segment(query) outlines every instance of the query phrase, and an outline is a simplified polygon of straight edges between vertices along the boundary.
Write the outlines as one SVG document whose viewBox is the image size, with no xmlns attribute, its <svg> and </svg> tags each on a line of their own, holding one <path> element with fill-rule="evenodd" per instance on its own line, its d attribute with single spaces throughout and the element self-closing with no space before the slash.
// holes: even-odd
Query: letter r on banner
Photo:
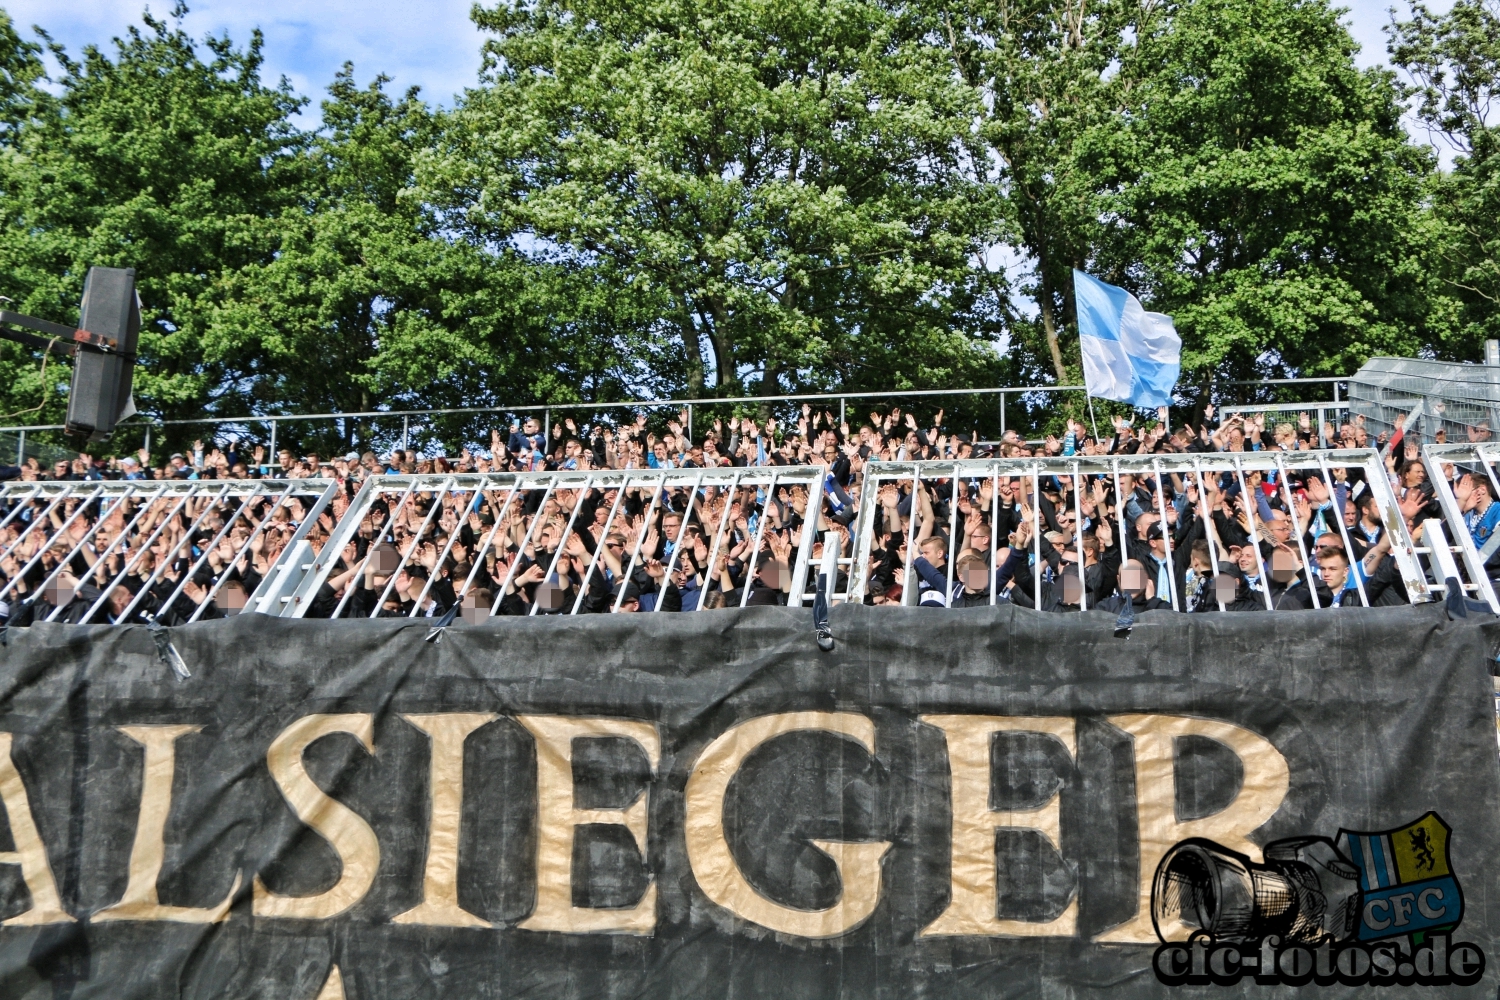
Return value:
<svg viewBox="0 0 1500 1000">
<path fill-rule="evenodd" d="M 1133 736 L 1139 845 L 1138 906 L 1135 916 L 1094 939 L 1102 943 L 1158 944 L 1151 909 L 1151 892 L 1157 869 L 1166 852 L 1181 840 L 1197 837 L 1210 839 L 1259 861 L 1262 851 L 1247 837 L 1276 813 L 1289 789 L 1289 770 L 1286 760 L 1267 739 L 1249 730 L 1217 720 L 1163 715 L 1125 715 L 1108 717 L 1109 722 Z M 1238 756 L 1243 766 L 1243 783 L 1237 797 L 1219 813 L 1179 823 L 1176 813 L 1175 739 L 1188 735 L 1205 737 L 1231 748 Z"/>
</svg>

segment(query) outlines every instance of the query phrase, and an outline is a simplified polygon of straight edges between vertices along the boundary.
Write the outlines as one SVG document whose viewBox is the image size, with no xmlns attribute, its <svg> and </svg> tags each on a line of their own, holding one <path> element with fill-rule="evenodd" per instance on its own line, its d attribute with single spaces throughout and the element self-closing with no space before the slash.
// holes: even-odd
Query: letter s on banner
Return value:
<svg viewBox="0 0 1500 1000">
<path fill-rule="evenodd" d="M 366 820 L 322 791 L 306 772 L 302 760 L 304 750 L 321 737 L 335 733 L 353 734 L 370 754 L 374 754 L 372 715 L 354 713 L 335 715 L 310 715 L 297 720 L 276 737 L 266 753 L 270 772 L 298 818 L 326 839 L 341 859 L 342 871 L 338 882 L 325 892 L 308 896 L 284 896 L 267 889 L 258 874 L 254 880 L 252 912 L 255 916 L 309 919 L 327 919 L 345 911 L 361 900 L 373 883 L 379 864 L 380 848 L 375 833 Z"/>
<path fill-rule="evenodd" d="M 1138 908 L 1135 916 L 1094 939 L 1103 943 L 1156 944 L 1158 939 L 1152 920 L 1151 893 L 1156 871 L 1165 853 L 1179 841 L 1195 837 L 1210 839 L 1259 861 L 1262 851 L 1247 836 L 1270 819 L 1283 802 L 1290 784 L 1287 761 L 1268 740 L 1249 730 L 1217 720 L 1165 715 L 1123 715 L 1107 717 L 1109 722 L 1133 736 L 1139 837 Z M 1176 820 L 1174 743 L 1177 736 L 1203 736 L 1227 746 L 1239 756 L 1243 767 L 1243 784 L 1237 797 L 1219 813 L 1185 822 Z"/>
<path fill-rule="evenodd" d="M 693 875 L 709 899 L 738 916 L 778 932 L 810 938 L 830 938 L 849 932 L 868 918 L 879 901 L 881 882 L 880 862 L 891 843 L 812 840 L 811 844 L 834 860 L 844 889 L 834 906 L 813 911 L 790 908 L 766 899 L 748 882 L 734 860 L 723 830 L 724 793 L 745 759 L 759 746 L 780 734 L 817 729 L 852 738 L 874 754 L 875 724 L 866 716 L 855 713 L 806 711 L 762 716 L 735 725 L 710 743 L 698 758 L 686 786 L 686 842 Z"/>
</svg>

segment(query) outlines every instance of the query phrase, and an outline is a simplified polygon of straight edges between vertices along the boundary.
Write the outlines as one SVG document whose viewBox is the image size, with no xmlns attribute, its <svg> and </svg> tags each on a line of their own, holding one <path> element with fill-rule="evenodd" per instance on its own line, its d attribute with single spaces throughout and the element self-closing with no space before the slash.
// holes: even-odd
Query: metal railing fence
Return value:
<svg viewBox="0 0 1500 1000">
<path fill-rule="evenodd" d="M 275 460 L 279 427 L 290 423 L 336 421 L 402 421 L 399 439 L 392 430 L 391 437 L 404 450 L 410 450 L 414 424 L 419 434 L 423 422 L 434 417 L 496 415 L 508 417 L 541 416 L 544 427 L 551 428 L 554 411 L 566 413 L 664 409 L 686 410 L 687 435 L 691 438 L 695 407 L 709 406 L 771 406 L 810 403 L 839 404 L 839 422 L 845 421 L 850 403 L 881 401 L 996 396 L 1001 437 L 1006 432 L 1007 402 L 1016 397 L 1085 392 L 1083 385 L 1040 385 L 944 389 L 923 389 L 782 394 L 778 395 L 622 400 L 609 402 L 559 401 L 480 407 L 401 409 L 305 414 L 258 414 L 127 422 L 119 427 L 145 429 L 148 450 L 152 428 L 184 427 L 265 428 L 269 438 L 269 459 Z M 1342 377 L 1233 380 L 1213 383 L 1217 386 L 1249 387 L 1274 390 L 1294 386 L 1331 385 L 1335 404 L 1340 400 L 1339 386 L 1350 381 Z M 0 426 L 0 434 L 16 434 L 24 453 L 28 433 L 64 430 L 63 425 Z"/>
<path fill-rule="evenodd" d="M 1325 451 L 1268 451 L 1231 453 L 1178 453 L 1143 456 L 1066 456 L 870 464 L 866 466 L 852 554 L 840 562 L 849 566 L 848 587 L 836 597 L 862 603 L 870 591 L 870 559 L 875 547 L 877 528 L 885 523 L 879 499 L 883 485 L 905 489 L 909 498 L 919 485 L 947 492 L 949 524 L 938 526 L 949 542 L 946 563 L 947 594 L 953 592 L 960 499 L 989 492 L 988 524 L 997 524 L 1003 485 L 1015 484 L 1029 501 L 1031 528 L 1029 568 L 1035 592 L 1039 594 L 1043 577 L 1041 508 L 1036 499 L 1043 491 L 1043 479 L 1058 478 L 1072 497 L 1076 552 L 1083 554 L 1084 495 L 1072 483 L 1102 481 L 1116 498 L 1123 497 L 1121 478 L 1129 475 L 1135 484 L 1146 484 L 1160 520 L 1168 521 L 1167 508 L 1190 483 L 1201 493 L 1207 476 L 1237 484 L 1240 495 L 1250 494 L 1247 476 L 1273 483 L 1289 510 L 1296 506 L 1287 483 L 1287 472 L 1317 472 L 1325 483 L 1335 482 L 1337 470 L 1356 471 L 1375 499 L 1410 601 L 1424 602 L 1445 591 L 1443 569 L 1430 564 L 1448 554 L 1445 546 L 1437 556 L 1412 540 L 1380 455 L 1369 448 Z M 918 590 L 913 566 L 920 527 L 919 504 L 913 501 L 900 519 L 905 536 L 902 604 L 916 604 Z M 1302 572 L 1316 601 L 1315 572 L 1300 531 L 1294 531 Z M 1111 516 L 1122 545 L 1128 533 L 1124 505 L 1116 500 Z M 991 532 L 988 564 L 993 572 L 1000 543 L 997 530 Z M 1246 504 L 1252 537 L 1258 534 L 1259 520 L 1255 504 Z M 1354 552 L 1342 516 L 1337 519 L 1346 552 Z M 1215 575 L 1219 573 L 1219 545 L 1209 546 Z M 1255 546 L 1257 570 L 1263 580 L 1267 571 L 1259 548 Z M 1170 601 L 1175 608 L 1182 606 L 1174 576 Z M 1168 564 L 1173 560 L 1171 532 L 1164 533 Z M 990 604 L 998 600 L 995 587 L 990 585 Z"/>
<path fill-rule="evenodd" d="M 618 611 L 627 602 L 630 579 L 643 567 L 659 581 L 652 611 L 661 611 L 667 591 L 685 557 L 687 535 L 707 565 L 693 567 L 701 574 L 721 579 L 720 566 L 738 562 L 740 585 L 736 588 L 740 607 L 750 602 L 754 581 L 766 574 L 763 549 L 785 548 L 788 563 L 776 559 L 770 570 L 789 574 L 767 582 L 788 593 L 788 603 L 799 607 L 804 600 L 817 517 L 803 517 L 794 538 L 789 534 L 799 490 L 805 512 L 811 498 L 821 495 L 824 466 L 765 466 L 689 469 L 378 476 L 367 480 L 319 554 L 296 553 L 279 580 L 266 590 L 260 611 L 290 617 L 309 616 L 343 555 L 346 567 L 331 589 L 341 594 L 331 616 L 346 616 L 360 587 L 367 589 L 365 615 L 372 618 L 404 608 L 408 617 L 435 614 L 433 590 L 441 567 L 450 565 L 456 547 L 463 549 L 451 582 L 453 599 L 476 619 L 497 613 L 507 597 L 523 586 L 538 586 L 527 613 L 580 613 L 591 589 L 608 584 L 609 611 Z M 677 539 L 657 535 L 665 562 L 645 547 L 668 510 L 678 513 Z M 471 601 L 482 571 L 493 587 L 483 608 Z M 623 535 L 625 545 L 618 554 L 608 551 L 614 535 Z M 357 557 L 356 537 L 363 531 L 365 555 Z M 464 524 L 469 525 L 470 541 L 462 542 Z M 583 510 L 594 520 L 583 524 Z"/>
<path fill-rule="evenodd" d="M 0 487 L 0 558 L 5 561 L 0 600 L 13 604 L 42 595 L 43 620 L 112 621 L 140 617 L 184 625 L 205 616 L 262 609 L 265 586 L 282 571 L 315 528 L 341 485 L 331 480 L 293 479 L 285 480 L 159 480 L 10 482 Z"/>
<path fill-rule="evenodd" d="M 1477 525 L 1484 525 L 1483 515 L 1490 503 L 1500 502 L 1500 481 L 1495 463 L 1500 462 L 1500 443 L 1486 442 L 1472 444 L 1424 445 L 1422 450 L 1425 469 L 1451 538 L 1446 548 L 1460 558 L 1456 562 L 1451 559 L 1446 571 L 1460 579 L 1467 594 L 1485 602 L 1495 614 L 1500 614 L 1500 600 L 1486 565 L 1500 548 L 1500 532 L 1491 533 L 1481 545 L 1468 522 L 1472 515 Z M 1463 482 L 1463 477 L 1471 473 L 1480 479 L 1480 489 Z"/>
</svg>

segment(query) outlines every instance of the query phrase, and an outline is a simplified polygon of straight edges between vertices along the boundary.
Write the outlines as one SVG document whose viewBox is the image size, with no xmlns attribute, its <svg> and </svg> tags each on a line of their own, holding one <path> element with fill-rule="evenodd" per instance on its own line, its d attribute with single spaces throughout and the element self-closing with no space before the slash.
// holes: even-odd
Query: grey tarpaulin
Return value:
<svg viewBox="0 0 1500 1000">
<path fill-rule="evenodd" d="M 834 608 L 835 651 L 819 652 L 804 612 L 766 607 L 704 614 L 507 620 L 449 629 L 443 643 L 424 643 L 425 626 L 398 621 L 295 621 L 247 616 L 173 630 L 192 677 L 180 680 L 162 663 L 145 628 L 43 626 L 14 631 L 0 658 L 0 734 L 11 734 L 6 826 L 0 824 L 1 997 L 152 997 L 401 1000 L 412 998 L 857 998 L 1298 994 L 1243 974 L 1234 986 L 1162 982 L 1154 943 L 1100 941 L 1139 912 L 1143 818 L 1151 809 L 1168 831 L 1220 814 L 1256 786 L 1274 811 L 1247 841 L 1390 831 L 1385 851 L 1428 865 L 1445 848 L 1465 909 L 1445 948 L 1468 942 L 1490 959 L 1482 982 L 1471 987 L 1408 985 L 1395 993 L 1496 996 L 1500 894 L 1500 779 L 1489 677 L 1497 626 L 1447 621 L 1439 607 L 1257 615 L 1141 615 L 1129 640 L 1114 639 L 1110 615 L 1042 615 L 1007 607 L 955 610 Z M 373 755 L 348 731 L 323 736 L 298 755 L 313 783 L 370 827 L 379 856 L 366 887 L 328 918 L 257 914 L 258 895 L 309 899 L 348 883 L 351 863 L 299 819 L 271 772 L 267 749 L 300 718 L 370 716 Z M 542 841 L 538 738 L 517 716 L 633 719 L 661 741 L 654 775 L 644 743 L 626 736 L 563 737 L 573 783 L 552 806 L 585 810 L 568 858 L 542 875 L 563 882 L 562 912 L 588 911 L 576 930 L 537 929 Z M 476 927 L 392 919 L 422 904 L 435 811 L 431 778 L 435 740 L 406 717 L 493 712 L 463 740 L 456 870 L 438 871 Z M 688 819 L 687 786 L 699 757 L 733 726 L 783 712 L 871 720 L 875 754 L 845 734 L 796 726 L 738 757 L 721 798 L 721 824 Z M 153 905 L 198 908 L 190 921 L 98 918 L 127 894 L 130 873 L 152 859 L 143 801 L 147 727 L 196 726 L 157 746 L 172 764 L 161 844 Z M 832 937 L 790 933 L 757 923 L 755 905 L 786 914 L 832 911 L 861 892 L 813 842 L 888 842 L 870 915 Z M 982 734 L 988 789 L 965 819 L 991 848 L 972 878 L 954 867 L 956 749 L 964 725 Z M 25 925 L 36 901 L 21 876 L 16 790 L 23 790 L 69 923 Z M 748 915 L 711 900 L 689 847 L 689 829 L 721 834 L 749 896 Z M 994 880 L 989 910 L 970 919 L 1066 930 L 1043 936 L 934 932 L 961 891 L 984 903 L 983 871 Z M 1390 857 L 1356 901 L 1376 924 L 1441 910 L 1442 895 L 1368 902 L 1406 878 Z M 1267 742 L 1286 769 L 1279 794 L 1271 765 L 1238 756 L 1230 732 Z M 1167 747 L 1167 790 L 1140 788 L 1148 746 Z M 635 907 L 652 891 L 655 903 L 633 932 L 585 929 Z M 1022 722 L 987 731 L 991 719 L 1062 719 L 1075 744 Z M 647 800 L 643 857 L 622 809 Z M 1047 803 L 1055 802 L 1060 851 L 1044 832 Z M 1405 936 L 1395 959 L 1407 963 L 1422 939 Z M 221 922 L 201 916 L 233 895 Z M 1364 987 L 1306 987 L 1335 996 Z"/>
</svg>

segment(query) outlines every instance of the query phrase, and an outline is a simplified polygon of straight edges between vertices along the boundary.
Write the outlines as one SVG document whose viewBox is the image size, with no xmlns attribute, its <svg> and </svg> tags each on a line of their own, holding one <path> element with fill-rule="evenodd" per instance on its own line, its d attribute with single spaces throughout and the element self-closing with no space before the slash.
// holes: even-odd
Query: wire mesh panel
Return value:
<svg viewBox="0 0 1500 1000">
<path fill-rule="evenodd" d="M 1364 417 L 1371 436 L 1392 432 L 1397 424 L 1420 408 L 1420 413 L 1408 432 L 1424 441 L 1433 442 L 1441 430 L 1449 443 L 1461 444 L 1489 440 L 1500 427 L 1500 367 L 1406 358 L 1371 358 L 1349 382 L 1350 410 Z"/>
<path fill-rule="evenodd" d="M 223 480 L 61 481 L 10 483 L 0 488 L 0 597 L 11 625 L 43 621 L 98 624 L 152 621 L 176 625 L 253 610 L 268 581 L 281 576 L 296 550 L 330 533 L 335 526 L 330 504 L 339 486 L 329 480 Z"/>
<path fill-rule="evenodd" d="M 1320 566 L 1329 549 L 1339 549 L 1350 571 L 1337 584 L 1358 594 L 1361 603 L 1379 602 L 1386 589 L 1416 603 L 1444 590 L 1425 551 L 1415 544 L 1379 453 L 1364 448 L 1332 451 L 1281 451 L 1027 458 L 869 464 L 865 472 L 847 588 L 836 594 L 839 599 L 884 604 L 960 606 L 1012 600 L 1025 606 L 1083 608 L 1119 601 L 1118 590 L 1137 569 L 1146 575 L 1128 588 L 1176 610 L 1276 607 L 1280 595 L 1300 586 L 1299 604 L 1314 608 L 1344 601 L 1340 590 L 1331 591 Z M 1374 548 L 1369 564 L 1386 566 L 1380 580 L 1361 568 Z"/>
<path fill-rule="evenodd" d="M 286 578 L 265 589 L 259 610 L 290 617 L 455 617 L 474 622 L 498 613 L 523 615 L 678 610 L 777 603 L 803 604 L 818 517 L 806 517 L 810 497 L 821 498 L 826 471 L 822 466 L 381 476 L 367 480 L 324 547 L 288 564 Z M 307 573 L 293 577 L 292 565 L 306 565 Z"/>
<path fill-rule="evenodd" d="M 1446 528 L 1444 543 L 1429 538 L 1428 543 L 1435 547 L 1445 547 L 1451 554 L 1447 572 L 1459 579 L 1466 595 L 1484 602 L 1498 615 L 1500 610 L 1494 579 L 1500 572 L 1500 496 L 1500 472 L 1495 465 L 1500 459 L 1500 443 L 1428 445 L 1423 447 L 1423 468 Z"/>
</svg>

